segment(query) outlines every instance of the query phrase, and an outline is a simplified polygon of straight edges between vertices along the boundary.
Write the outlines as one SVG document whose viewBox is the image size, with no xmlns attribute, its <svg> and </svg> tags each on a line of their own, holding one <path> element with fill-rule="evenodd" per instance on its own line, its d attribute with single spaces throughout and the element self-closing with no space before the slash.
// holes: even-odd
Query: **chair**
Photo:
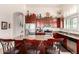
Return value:
<svg viewBox="0 0 79 59">
<path fill-rule="evenodd" d="M 37 49 L 38 45 L 37 47 L 37 41 L 35 40 L 24 40 L 24 44 L 25 48 L 27 54 L 37 54 Z"/>
<path fill-rule="evenodd" d="M 39 45 L 38 50 L 41 52 L 38 54 L 45 54 L 46 52 L 46 41 L 41 41 Z"/>
<path fill-rule="evenodd" d="M 15 49 L 15 41 L 14 40 L 10 40 L 4 39 L 6 40 L 3 39 L 1 40 L 0 40 L 2 47 L 4 55 L 5 54 L 18 54 L 19 52 L 19 50 Z"/>
<path fill-rule="evenodd" d="M 63 40 L 63 38 L 57 38 L 53 39 L 54 43 L 53 42 L 53 47 L 55 54 L 60 54 L 61 46 L 61 44 Z"/>
<path fill-rule="evenodd" d="M 60 54 L 61 44 L 59 43 L 63 40 L 60 38 L 56 39 L 48 39 L 47 41 L 49 48 L 48 46 L 47 52 L 50 54 Z"/>
<path fill-rule="evenodd" d="M 47 43 L 47 51 L 45 51 L 49 54 L 52 54 L 53 52 L 53 40 L 52 39 L 48 39 L 46 43 Z"/>
</svg>

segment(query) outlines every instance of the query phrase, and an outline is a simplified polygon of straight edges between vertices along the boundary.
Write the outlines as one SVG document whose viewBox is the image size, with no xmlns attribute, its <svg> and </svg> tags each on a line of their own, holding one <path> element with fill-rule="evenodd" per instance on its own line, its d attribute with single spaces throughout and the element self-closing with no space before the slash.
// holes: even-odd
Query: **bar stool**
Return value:
<svg viewBox="0 0 79 59">
<path fill-rule="evenodd" d="M 56 38 L 54 39 L 54 43 L 53 47 L 55 51 L 55 55 L 56 53 L 59 54 L 60 54 L 61 48 L 61 44 L 64 39 L 62 38 Z"/>
<path fill-rule="evenodd" d="M 5 39 L 1 40 L 0 40 L 2 47 L 4 55 L 5 54 L 18 54 L 19 52 L 19 50 L 17 49 L 15 49 L 15 41 L 13 40 L 6 40 L 8 39 L 4 40 Z"/>
</svg>

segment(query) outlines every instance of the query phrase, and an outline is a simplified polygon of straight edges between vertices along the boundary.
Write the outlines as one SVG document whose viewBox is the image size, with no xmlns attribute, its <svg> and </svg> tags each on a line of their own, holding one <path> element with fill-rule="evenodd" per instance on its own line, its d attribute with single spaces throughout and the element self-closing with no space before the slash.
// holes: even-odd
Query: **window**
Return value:
<svg viewBox="0 0 79 59">
<path fill-rule="evenodd" d="M 77 18 L 78 14 L 73 14 L 75 15 L 72 15 L 64 19 L 64 28 L 67 29 L 74 30 L 78 30 L 78 16 Z"/>
<path fill-rule="evenodd" d="M 75 16 L 75 18 L 72 18 L 72 29 L 78 29 L 78 20 Z"/>
</svg>

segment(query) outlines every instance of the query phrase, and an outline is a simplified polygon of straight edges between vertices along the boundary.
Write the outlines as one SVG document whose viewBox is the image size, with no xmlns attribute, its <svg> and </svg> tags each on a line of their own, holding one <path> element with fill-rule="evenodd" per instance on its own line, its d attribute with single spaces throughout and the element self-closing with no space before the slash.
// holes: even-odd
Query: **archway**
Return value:
<svg viewBox="0 0 79 59">
<path fill-rule="evenodd" d="M 13 13 L 13 36 L 14 38 L 18 37 L 19 38 L 23 38 L 25 34 L 25 28 L 24 30 L 25 25 L 25 21 L 23 20 L 25 20 L 24 15 L 22 12 L 17 12 Z"/>
</svg>

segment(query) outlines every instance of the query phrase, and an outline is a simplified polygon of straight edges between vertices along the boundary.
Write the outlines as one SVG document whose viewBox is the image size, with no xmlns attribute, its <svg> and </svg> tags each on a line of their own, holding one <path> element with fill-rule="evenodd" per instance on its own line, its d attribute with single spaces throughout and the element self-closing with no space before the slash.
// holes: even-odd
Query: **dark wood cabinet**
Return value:
<svg viewBox="0 0 79 59">
<path fill-rule="evenodd" d="M 36 27 L 42 27 L 47 24 L 48 24 L 55 28 L 63 28 L 64 26 L 64 18 L 63 17 L 57 18 L 48 17 L 44 17 L 40 18 L 36 17 L 36 13 L 35 15 L 34 13 L 30 15 L 26 15 L 25 18 L 25 23 L 34 23 L 38 26 Z"/>
<path fill-rule="evenodd" d="M 51 26 L 56 28 L 57 26 L 57 22 L 55 20 L 58 20 L 56 19 L 54 20 L 54 19 L 50 17 L 43 17 L 45 18 L 37 19 L 36 23 L 37 25 L 37 27 L 41 27 L 45 25 L 51 25 Z"/>
<path fill-rule="evenodd" d="M 62 27 L 60 25 L 60 20 L 61 22 L 60 18 L 57 18 L 57 28 L 58 28 Z"/>
<path fill-rule="evenodd" d="M 63 16 L 59 18 L 57 18 L 57 28 L 64 28 L 64 17 Z"/>
<path fill-rule="evenodd" d="M 36 23 L 36 15 L 34 14 L 30 14 L 32 15 L 26 15 L 25 18 L 25 23 Z"/>
<path fill-rule="evenodd" d="M 25 51 L 24 44 L 23 40 L 15 40 L 15 48 L 19 50 L 20 53 L 18 54 L 25 54 Z"/>
</svg>

